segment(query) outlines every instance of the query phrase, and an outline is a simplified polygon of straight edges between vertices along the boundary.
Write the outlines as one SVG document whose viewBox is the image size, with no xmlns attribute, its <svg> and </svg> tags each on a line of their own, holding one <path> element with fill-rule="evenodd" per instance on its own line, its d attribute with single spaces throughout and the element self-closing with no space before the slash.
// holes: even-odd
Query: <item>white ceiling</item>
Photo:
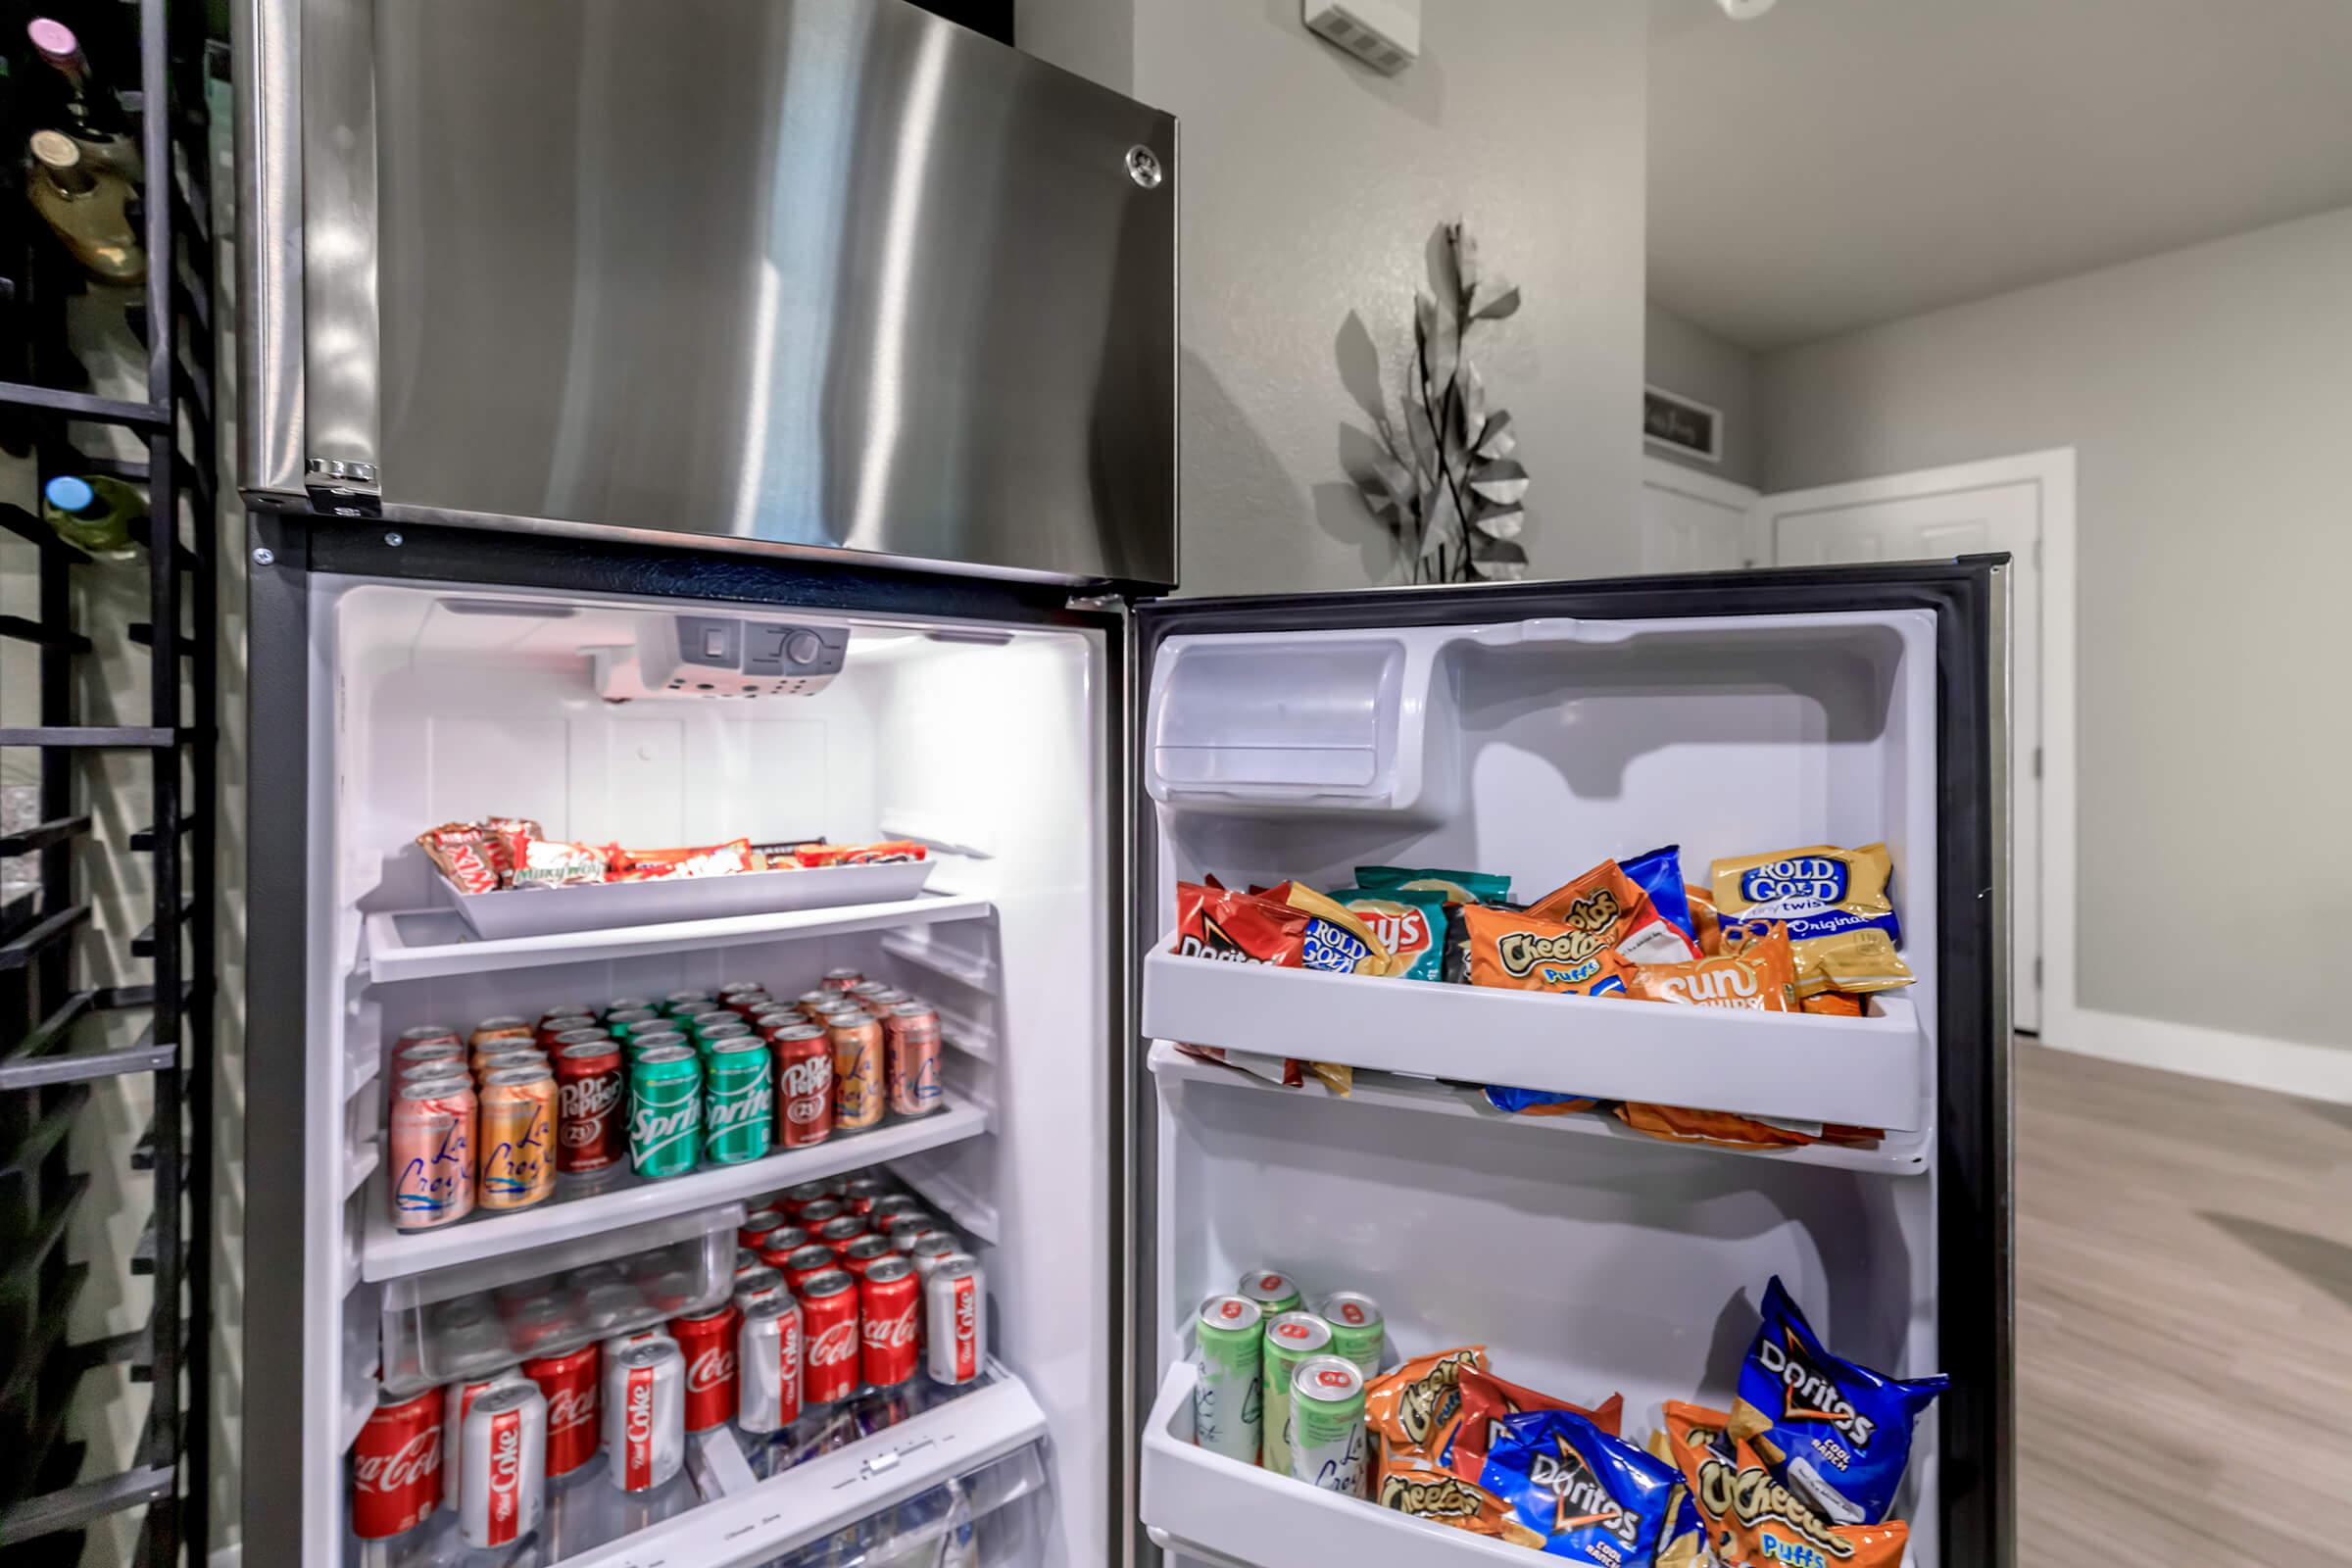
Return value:
<svg viewBox="0 0 2352 1568">
<path fill-rule="evenodd" d="M 1751 350 L 1774 349 L 2352 203 L 2352 0 L 1783 0 L 1759 20 L 1731 22 L 1713 0 L 1653 0 L 1648 191 L 1649 293 L 1656 302 Z"/>
</svg>

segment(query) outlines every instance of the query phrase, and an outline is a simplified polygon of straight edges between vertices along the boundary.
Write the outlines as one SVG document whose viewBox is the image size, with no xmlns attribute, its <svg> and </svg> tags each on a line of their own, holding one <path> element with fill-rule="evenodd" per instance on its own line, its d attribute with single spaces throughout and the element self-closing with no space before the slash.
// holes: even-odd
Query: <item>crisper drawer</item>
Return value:
<svg viewBox="0 0 2352 1568">
<path fill-rule="evenodd" d="M 557 1353 L 601 1338 L 713 1306 L 726 1298 L 731 1284 L 736 1233 L 747 1212 L 741 1202 L 729 1204 L 391 1281 L 384 1287 L 382 1310 L 383 1384 L 395 1394 L 406 1394 L 538 1355 Z"/>
</svg>

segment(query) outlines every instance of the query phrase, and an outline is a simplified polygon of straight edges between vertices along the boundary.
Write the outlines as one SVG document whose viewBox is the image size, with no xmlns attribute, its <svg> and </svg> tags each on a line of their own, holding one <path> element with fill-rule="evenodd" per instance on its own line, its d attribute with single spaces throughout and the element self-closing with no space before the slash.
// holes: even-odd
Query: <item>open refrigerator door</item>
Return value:
<svg viewBox="0 0 2352 1568">
<path fill-rule="evenodd" d="M 1528 1547 L 1594 1564 L 1849 1561 L 1933 1567 L 2010 1562 L 2007 1042 L 2001 980 L 2003 564 L 1985 559 L 1877 568 L 1145 606 L 1140 612 L 1139 1054 L 1148 1067 L 1136 1175 L 1152 1250 L 1137 1260 L 1142 1532 L 1175 1561 L 1289 1568 L 1530 1561 Z"/>
</svg>

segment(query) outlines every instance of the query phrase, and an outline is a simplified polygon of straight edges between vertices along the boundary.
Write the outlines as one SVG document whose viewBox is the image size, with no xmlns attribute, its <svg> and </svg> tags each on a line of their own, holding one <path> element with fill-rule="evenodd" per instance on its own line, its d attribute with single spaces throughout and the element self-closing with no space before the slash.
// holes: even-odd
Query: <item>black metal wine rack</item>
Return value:
<svg viewBox="0 0 2352 1568">
<path fill-rule="evenodd" d="M 34 547 L 39 616 L 0 616 L 0 637 L 33 646 L 38 677 L 38 724 L 0 723 L 0 747 L 39 750 L 39 824 L 0 837 L 0 857 L 38 853 L 39 886 L 0 911 L 0 1562 L 74 1564 L 101 1521 L 139 1508 L 134 1561 L 144 1568 L 203 1560 L 207 1536 L 213 1021 L 217 966 L 213 904 L 217 710 L 215 323 L 207 74 L 225 74 L 200 0 L 0 0 L 0 449 L 31 459 L 38 476 L 105 474 L 146 487 L 150 512 L 135 564 L 101 566 L 29 509 L 0 498 L 0 527 Z M 115 80 L 145 170 L 140 215 L 149 274 L 129 317 L 144 345 L 144 397 L 129 399 L 93 392 L 68 331 L 69 306 L 86 285 L 26 200 L 24 149 L 38 121 L 26 84 L 48 69 L 28 47 L 25 24 L 40 14 L 74 26 L 100 75 Z M 75 947 L 92 926 L 91 856 L 105 853 L 93 831 L 91 762 L 104 753 L 144 755 L 154 813 L 126 850 L 150 858 L 154 919 L 127 947 L 152 967 L 147 984 L 87 985 Z M 127 1257 L 73 1259 L 64 1238 L 91 1178 L 69 1164 L 70 1136 L 103 1079 L 150 1074 L 155 1120 L 129 1158 L 151 1189 L 152 1208 Z M 67 1423 L 93 1368 L 120 1365 L 149 1391 L 131 1462 L 96 1476 Z M 113 639 L 147 649 L 150 706 L 145 724 L 85 723 L 76 662 Z M 70 1316 L 94 1268 L 152 1275 L 154 1306 L 145 1327 L 97 1341 L 73 1342 Z M 74 574 L 139 569 L 147 585 L 144 622 L 75 626 Z M 82 449 L 104 425 L 130 432 L 144 457 Z"/>
</svg>

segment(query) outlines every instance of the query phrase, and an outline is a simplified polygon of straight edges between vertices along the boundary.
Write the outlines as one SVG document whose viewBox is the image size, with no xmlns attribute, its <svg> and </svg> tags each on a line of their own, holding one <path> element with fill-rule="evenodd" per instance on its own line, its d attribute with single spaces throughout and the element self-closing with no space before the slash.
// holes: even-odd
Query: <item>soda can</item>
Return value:
<svg viewBox="0 0 2352 1568">
<path fill-rule="evenodd" d="M 578 1327 L 571 1303 L 553 1295 L 540 1295 L 523 1304 L 506 1318 L 507 1337 L 514 1353 L 525 1356 L 539 1355 L 543 1347 Z"/>
<path fill-rule="evenodd" d="M 734 1279 L 732 1290 L 733 1300 L 738 1307 L 744 1307 L 755 1301 L 788 1294 L 783 1274 L 774 1268 L 763 1266 Z"/>
<path fill-rule="evenodd" d="M 882 1027 L 869 1014 L 853 1010 L 830 1015 L 827 1025 L 833 1059 L 836 1129 L 844 1131 L 861 1131 L 881 1124 L 886 1106 Z"/>
<path fill-rule="evenodd" d="M 765 1156 L 770 1149 L 774 1117 L 768 1047 L 746 1031 L 712 1043 L 707 1059 L 703 1137 L 705 1162 L 713 1165 L 739 1164 Z"/>
<path fill-rule="evenodd" d="M 436 1320 L 432 1335 L 444 1364 L 455 1367 L 471 1367 L 495 1363 L 509 1355 L 509 1343 L 504 1323 L 493 1315 L 488 1305 L 475 1298 L 452 1302 Z M 454 1450 L 445 1450 L 445 1462 L 455 1464 Z"/>
<path fill-rule="evenodd" d="M 1338 1292 L 1321 1298 L 1314 1310 L 1331 1327 L 1331 1352 L 1354 1363 L 1368 1381 L 1376 1377 L 1381 1369 L 1385 1323 L 1379 1304 L 1369 1296 L 1354 1292 Z"/>
<path fill-rule="evenodd" d="M 483 1548 L 507 1545 L 538 1529 L 544 1503 L 547 1402 L 538 1388 L 526 1379 L 516 1378 L 490 1389 L 472 1400 L 463 1420 L 461 1454 L 463 1478 L 460 1507 L 460 1536 L 470 1546 Z"/>
<path fill-rule="evenodd" d="M 762 1261 L 770 1266 L 781 1267 L 790 1254 L 808 1245 L 814 1239 L 807 1230 L 795 1225 L 785 1224 L 770 1232 L 756 1250 Z"/>
<path fill-rule="evenodd" d="M 860 1175 L 845 1183 L 842 1200 L 846 1212 L 861 1215 L 869 1215 L 876 1200 L 891 1194 L 893 1190 L 890 1184 L 882 1178 L 870 1175 Z"/>
<path fill-rule="evenodd" d="M 743 1315 L 732 1302 L 723 1302 L 711 1311 L 670 1319 L 669 1329 L 680 1349 L 685 1368 L 685 1430 L 690 1433 L 710 1430 L 736 1417 L 738 1365 L 738 1331 Z"/>
<path fill-rule="evenodd" d="M 521 1379 L 517 1365 L 511 1364 L 450 1382 L 442 1387 L 443 1404 L 444 1506 L 454 1511 L 460 1506 L 465 1475 L 463 1440 L 466 1416 L 476 1398 L 494 1389 Z"/>
<path fill-rule="evenodd" d="M 670 1339 L 666 1325 L 657 1324 L 609 1336 L 599 1344 L 604 1355 L 605 1375 L 609 1386 L 619 1355 L 635 1346 Z"/>
<path fill-rule="evenodd" d="M 869 1212 L 870 1221 L 878 1228 L 886 1229 L 889 1222 L 895 1218 L 907 1216 L 928 1217 L 916 1198 L 902 1192 L 892 1192 L 875 1200 L 873 1208 Z"/>
<path fill-rule="evenodd" d="M 1366 1376 L 1354 1361 L 1339 1355 L 1310 1356 L 1295 1367 L 1290 1394 L 1289 1474 L 1321 1490 L 1358 1497 L 1365 1495 L 1368 1472 L 1365 1425 Z"/>
<path fill-rule="evenodd" d="M 869 997 L 875 993 L 892 989 L 888 982 L 875 978 L 859 979 L 848 988 L 849 994 L 861 998 Z"/>
<path fill-rule="evenodd" d="M 587 1020 L 571 1020 L 571 1027 L 554 1035 L 545 1047 L 552 1052 L 559 1051 L 565 1046 L 585 1043 L 606 1042 L 619 1044 L 619 1037 L 602 1025 Z"/>
<path fill-rule="evenodd" d="M 841 1265 L 853 1274 L 862 1278 L 873 1263 L 883 1258 L 898 1255 L 887 1239 L 868 1233 L 853 1239 L 841 1251 Z"/>
<path fill-rule="evenodd" d="M 564 1174 L 581 1174 L 611 1168 L 625 1159 L 627 1147 L 627 1080 L 618 1043 L 604 1039 L 560 1047 L 554 1067 L 558 1088 L 558 1171 Z"/>
<path fill-rule="evenodd" d="M 737 1247 L 733 1274 L 738 1281 L 747 1273 L 768 1265 L 755 1252 L 748 1249 Z"/>
<path fill-rule="evenodd" d="M 786 1217 L 780 1209 L 760 1206 L 748 1212 L 737 1233 L 738 1242 L 741 1247 L 757 1249 L 768 1234 L 787 1225 Z"/>
<path fill-rule="evenodd" d="M 470 1085 L 452 1077 L 399 1087 L 391 1109 L 389 1132 L 390 1193 L 396 1229 L 407 1231 L 428 1230 L 452 1223 L 471 1213 L 476 1201 L 475 1147 L 477 1132 L 477 1098 Z"/>
<path fill-rule="evenodd" d="M 828 1196 L 819 1198 L 803 1204 L 794 1219 L 794 1223 L 814 1234 L 830 1223 L 846 1214 L 846 1209 L 838 1200 Z"/>
<path fill-rule="evenodd" d="M 798 1184 L 784 1191 L 776 1203 L 795 1224 L 808 1225 L 805 1211 L 808 1204 L 827 1200 L 827 1195 L 823 1183 L 813 1181 Z"/>
<path fill-rule="evenodd" d="M 1263 1467 L 1287 1476 L 1290 1472 L 1289 1425 L 1292 1378 L 1298 1365 L 1310 1357 L 1327 1354 L 1332 1337 L 1328 1324 L 1310 1312 L 1291 1310 L 1265 1320 L 1262 1364 L 1264 1397 L 1261 1446 Z"/>
<path fill-rule="evenodd" d="M 774 1030 L 770 1040 L 773 1075 L 776 1089 L 778 1142 L 787 1150 L 822 1144 L 832 1132 L 834 1105 L 832 1044 L 828 1031 L 819 1025 L 804 1022 Z"/>
<path fill-rule="evenodd" d="M 983 1274 L 977 1260 L 967 1253 L 956 1253 L 940 1260 L 922 1281 L 929 1373 L 932 1382 L 953 1387 L 968 1383 L 979 1377 L 985 1357 L 986 1320 Z"/>
<path fill-rule="evenodd" d="M 596 1027 L 591 1016 L 573 1014 L 544 1015 L 535 1026 L 531 1044 L 544 1052 L 552 1052 L 564 1034 L 584 1031 Z"/>
<path fill-rule="evenodd" d="M 555 1189 L 555 1137 L 556 1084 L 552 1073 L 545 1065 L 493 1072 L 481 1082 L 477 1203 L 484 1209 L 503 1211 L 532 1206 L 552 1196 Z"/>
<path fill-rule="evenodd" d="M 669 993 L 657 1004 L 659 1009 L 674 1016 L 689 1009 L 714 1007 L 718 1004 L 709 993 L 691 990 L 682 990 Z"/>
<path fill-rule="evenodd" d="M 917 1243 L 925 1237 L 936 1233 L 936 1227 L 927 1218 L 901 1214 L 889 1219 L 883 1233 L 895 1250 L 911 1255 Z"/>
<path fill-rule="evenodd" d="M 657 1024 L 638 1028 L 616 1038 L 620 1039 L 625 1053 L 633 1058 L 645 1051 L 663 1046 L 691 1047 L 694 1043 L 686 1033 L 663 1020 Z"/>
<path fill-rule="evenodd" d="M 423 1024 L 404 1030 L 395 1038 L 394 1048 L 395 1057 L 400 1056 L 414 1049 L 448 1045 L 464 1049 L 465 1039 L 455 1030 L 444 1024 Z"/>
<path fill-rule="evenodd" d="M 400 1066 L 395 1074 L 396 1092 L 407 1085 L 445 1080 L 461 1082 L 470 1091 L 475 1081 L 466 1061 L 460 1057 L 411 1063 Z"/>
<path fill-rule="evenodd" d="M 545 1399 L 545 1473 L 550 1479 L 567 1475 L 594 1459 L 600 1447 L 601 1350 L 592 1343 L 573 1349 L 523 1361 L 520 1371 L 536 1385 Z"/>
<path fill-rule="evenodd" d="M 920 1276 L 927 1280 L 945 1258 L 960 1254 L 961 1250 L 955 1239 L 944 1233 L 935 1232 L 920 1237 L 906 1254 Z"/>
<path fill-rule="evenodd" d="M 852 1243 L 871 1232 L 863 1216 L 844 1213 L 818 1226 L 813 1233 L 816 1240 L 834 1250 L 837 1255 L 843 1254 Z"/>
<path fill-rule="evenodd" d="M 806 1296 L 808 1282 L 819 1275 L 837 1270 L 840 1263 L 832 1250 L 819 1243 L 813 1243 L 787 1256 L 782 1267 L 782 1275 L 790 1291 L 797 1296 Z"/>
<path fill-rule="evenodd" d="M 818 989 L 814 989 L 799 994 L 790 1004 L 811 1018 L 825 1004 L 841 999 L 840 993 Z"/>
<path fill-rule="evenodd" d="M 920 1116 L 934 1111 L 945 1103 L 941 1075 L 941 1025 L 936 1011 L 924 1003 L 908 1002 L 892 1006 L 883 1014 L 889 1102 L 892 1112 L 901 1116 Z"/>
<path fill-rule="evenodd" d="M 757 1038 L 749 1023 L 721 1009 L 710 1014 L 692 1020 L 686 1032 L 699 1048 L 707 1052 L 722 1039 Z"/>
<path fill-rule="evenodd" d="M 1301 1293 L 1288 1276 L 1270 1269 L 1255 1269 L 1243 1273 L 1236 1292 L 1257 1303 L 1263 1315 L 1269 1320 L 1280 1315 L 1301 1310 L 1304 1304 Z"/>
<path fill-rule="evenodd" d="M 1215 1296 L 1205 1300 L 1195 1323 L 1199 1378 L 1193 1397 L 1197 1445 L 1220 1455 L 1253 1465 L 1259 1460 L 1261 1423 L 1263 1316 L 1255 1302 L 1239 1296 Z"/>
<path fill-rule="evenodd" d="M 533 1045 L 512 1045 L 502 1044 L 473 1055 L 471 1069 L 477 1082 L 496 1072 L 524 1067 L 547 1067 L 551 1063 L 546 1054 Z"/>
<path fill-rule="evenodd" d="M 392 1057 L 396 1072 L 420 1065 L 438 1062 L 456 1062 L 462 1067 L 469 1065 L 468 1053 L 461 1042 L 444 1031 L 439 1031 L 442 1037 L 405 1043 L 396 1048 Z"/>
<path fill-rule="evenodd" d="M 605 1412 L 605 1438 L 613 1485 L 625 1492 L 644 1492 L 667 1483 L 682 1466 L 685 1447 L 685 1370 L 680 1347 L 664 1338 L 624 1349 L 608 1383 L 608 1392 L 617 1396 Z"/>
<path fill-rule="evenodd" d="M 863 974 L 856 968 L 838 967 L 826 971 L 822 977 L 821 989 L 830 993 L 848 993 L 863 980 Z"/>
<path fill-rule="evenodd" d="M 404 1398 L 382 1394 L 352 1450 L 351 1491 L 352 1529 L 361 1541 L 385 1540 L 405 1533 L 431 1516 L 441 1503 L 443 1489 L 443 1418 L 441 1389 L 433 1388 Z"/>
<path fill-rule="evenodd" d="M 738 1424 L 749 1433 L 763 1434 L 778 1432 L 798 1421 L 802 1413 L 804 1374 L 803 1359 L 802 1308 L 789 1297 L 757 1302 L 741 1316 L 737 1355 L 741 1371 Z"/>
<path fill-rule="evenodd" d="M 866 1384 L 879 1389 L 896 1388 L 912 1379 L 917 1357 L 917 1335 L 921 1304 L 921 1285 L 909 1261 L 894 1254 L 871 1263 L 858 1283 L 858 1308 L 860 1320 L 861 1373 Z"/>
<path fill-rule="evenodd" d="M 667 1046 L 646 1052 L 635 1058 L 630 1069 L 630 1154 L 632 1166 L 642 1177 L 657 1178 L 680 1175 L 694 1170 L 698 1164 L 702 1107 L 702 1065 L 695 1052 L 682 1046 Z"/>
<path fill-rule="evenodd" d="M 800 1302 L 804 1316 L 804 1401 L 811 1406 L 835 1403 L 848 1398 L 859 1386 L 861 1359 L 859 1325 L 860 1283 L 843 1270 L 829 1269 L 810 1278 L 801 1292 Z"/>
<path fill-rule="evenodd" d="M 478 1051 L 489 1045 L 502 1041 L 518 1041 L 527 1043 L 534 1033 L 532 1023 L 518 1016 L 504 1015 L 480 1021 L 468 1034 L 466 1043 L 470 1050 Z"/>
</svg>

